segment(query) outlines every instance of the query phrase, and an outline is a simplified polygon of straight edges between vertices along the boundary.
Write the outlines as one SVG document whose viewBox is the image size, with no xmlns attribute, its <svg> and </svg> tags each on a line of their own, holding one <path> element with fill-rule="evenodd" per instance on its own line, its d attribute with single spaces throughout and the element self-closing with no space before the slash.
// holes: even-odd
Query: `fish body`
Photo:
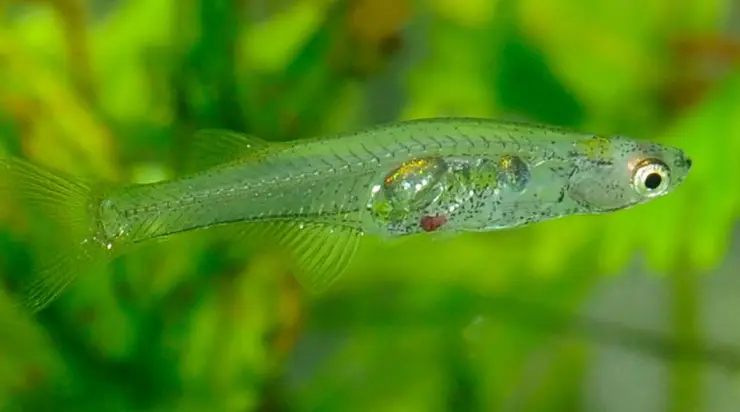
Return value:
<svg viewBox="0 0 740 412">
<path fill-rule="evenodd" d="M 89 183 L 16 159 L 0 159 L 0 174 L 4 170 L 6 184 L 0 183 L 1 189 L 59 218 L 53 220 L 65 235 L 67 263 L 60 265 L 58 254 L 45 260 L 55 272 L 42 270 L 26 293 L 26 304 L 36 311 L 53 301 L 87 264 L 105 261 L 135 245 L 185 232 L 216 227 L 235 228 L 231 235 L 264 237 L 287 249 L 296 265 L 299 281 L 313 291 L 324 290 L 344 272 L 362 235 L 396 237 L 428 232 L 478 232 L 511 228 L 569 215 L 605 213 L 627 208 L 670 193 L 686 178 L 692 161 L 677 148 L 615 136 L 607 137 L 546 126 L 472 118 L 437 118 L 391 123 L 356 132 L 276 144 L 228 131 L 207 131 L 198 133 L 190 173 L 175 179 L 149 184 L 118 186 Z"/>
</svg>

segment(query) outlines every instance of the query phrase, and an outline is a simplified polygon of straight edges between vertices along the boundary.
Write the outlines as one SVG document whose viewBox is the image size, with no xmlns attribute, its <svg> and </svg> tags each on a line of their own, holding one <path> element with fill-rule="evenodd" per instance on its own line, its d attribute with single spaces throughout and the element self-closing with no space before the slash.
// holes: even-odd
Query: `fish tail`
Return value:
<svg viewBox="0 0 740 412">
<path fill-rule="evenodd" d="M 11 274 L 7 281 L 11 294 L 17 296 L 22 309 L 35 313 L 45 308 L 64 292 L 76 279 L 97 264 L 104 263 L 111 256 L 97 229 L 95 195 L 92 185 L 79 180 L 17 158 L 0 158 L 0 208 L 10 206 L 11 210 L 24 211 L 26 218 L 22 227 L 23 233 L 28 235 L 30 247 L 33 251 L 34 265 L 30 273 Z"/>
</svg>

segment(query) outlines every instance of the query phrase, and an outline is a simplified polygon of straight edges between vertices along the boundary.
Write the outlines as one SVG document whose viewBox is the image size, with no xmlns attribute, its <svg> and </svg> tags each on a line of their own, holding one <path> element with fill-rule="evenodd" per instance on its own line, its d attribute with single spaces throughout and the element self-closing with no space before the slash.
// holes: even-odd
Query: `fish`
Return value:
<svg viewBox="0 0 740 412">
<path fill-rule="evenodd" d="M 90 268 L 132 251 L 135 246 L 168 239 L 181 233 L 221 228 L 230 240 L 258 239 L 283 250 L 300 284 L 311 293 L 322 293 L 344 274 L 364 235 L 387 239 L 432 233 L 454 234 L 512 229 L 565 216 L 612 213 L 670 194 L 685 180 L 693 163 L 680 148 L 616 135 L 608 136 L 552 126 L 483 118 L 456 117 L 414 119 L 376 125 L 360 130 L 275 143 L 251 135 L 228 130 L 210 129 L 194 133 L 186 170 L 171 179 L 141 185 L 104 182 L 73 176 L 15 157 L 0 158 L 0 196 L 17 201 L 45 223 L 37 225 L 37 269 L 20 286 L 22 306 L 34 313 L 44 309 Z"/>
</svg>

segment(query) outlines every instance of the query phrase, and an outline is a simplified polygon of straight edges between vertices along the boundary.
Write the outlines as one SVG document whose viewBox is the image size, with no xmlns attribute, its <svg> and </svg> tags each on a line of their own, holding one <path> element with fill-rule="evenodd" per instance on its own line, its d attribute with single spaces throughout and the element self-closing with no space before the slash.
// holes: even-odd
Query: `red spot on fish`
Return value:
<svg viewBox="0 0 740 412">
<path fill-rule="evenodd" d="M 446 216 L 440 215 L 435 216 L 424 216 L 421 218 L 420 225 L 423 230 L 427 232 L 431 232 L 436 230 L 445 224 L 447 220 Z"/>
</svg>

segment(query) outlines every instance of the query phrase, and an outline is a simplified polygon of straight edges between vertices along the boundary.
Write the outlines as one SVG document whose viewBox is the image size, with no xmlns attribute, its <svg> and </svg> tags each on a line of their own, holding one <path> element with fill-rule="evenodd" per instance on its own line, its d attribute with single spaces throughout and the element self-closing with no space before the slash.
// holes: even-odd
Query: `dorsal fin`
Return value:
<svg viewBox="0 0 740 412">
<path fill-rule="evenodd" d="M 254 136 L 223 129 L 205 129 L 196 132 L 191 140 L 191 145 L 185 160 L 184 168 L 186 173 L 198 172 L 221 164 L 249 157 L 266 149 L 270 144 L 269 142 Z"/>
</svg>

